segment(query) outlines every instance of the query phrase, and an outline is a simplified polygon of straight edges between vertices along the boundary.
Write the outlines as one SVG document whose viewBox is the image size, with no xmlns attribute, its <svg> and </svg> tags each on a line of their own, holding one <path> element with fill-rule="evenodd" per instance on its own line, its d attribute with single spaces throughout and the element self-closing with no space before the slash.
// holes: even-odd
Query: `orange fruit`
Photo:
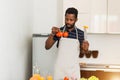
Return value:
<svg viewBox="0 0 120 80">
<path fill-rule="evenodd" d="M 30 80 L 41 80 L 36 77 L 31 77 Z"/>
<path fill-rule="evenodd" d="M 45 78 L 43 77 L 41 77 L 40 80 L 45 80 Z"/>
<path fill-rule="evenodd" d="M 47 76 L 47 80 L 53 80 L 52 76 Z"/>
<path fill-rule="evenodd" d="M 63 37 L 68 37 L 68 32 L 64 32 L 63 35 Z"/>
<path fill-rule="evenodd" d="M 63 36 L 63 32 L 60 32 L 60 31 L 55 35 L 58 37 L 62 37 Z"/>
<path fill-rule="evenodd" d="M 32 80 L 40 80 L 40 78 L 41 78 L 39 74 L 35 74 L 29 79 Z"/>
<path fill-rule="evenodd" d="M 35 74 L 32 76 L 40 77 L 40 74 Z"/>
</svg>

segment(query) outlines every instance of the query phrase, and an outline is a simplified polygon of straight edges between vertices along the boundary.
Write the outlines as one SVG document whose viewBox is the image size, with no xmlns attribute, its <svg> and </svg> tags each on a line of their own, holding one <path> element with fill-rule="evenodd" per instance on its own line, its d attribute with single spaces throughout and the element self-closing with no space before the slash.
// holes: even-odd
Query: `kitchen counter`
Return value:
<svg viewBox="0 0 120 80">
<path fill-rule="evenodd" d="M 88 78 L 92 76 L 95 76 L 99 78 L 99 80 L 120 80 L 120 65 L 112 64 L 92 64 L 84 63 L 80 63 L 80 67 L 81 67 L 80 71 L 81 73 L 81 77 Z"/>
<path fill-rule="evenodd" d="M 94 64 L 84 63 L 80 63 L 80 66 L 81 70 L 85 70 L 94 71 L 98 71 L 111 72 L 120 72 L 120 65 L 116 64 Z"/>
</svg>

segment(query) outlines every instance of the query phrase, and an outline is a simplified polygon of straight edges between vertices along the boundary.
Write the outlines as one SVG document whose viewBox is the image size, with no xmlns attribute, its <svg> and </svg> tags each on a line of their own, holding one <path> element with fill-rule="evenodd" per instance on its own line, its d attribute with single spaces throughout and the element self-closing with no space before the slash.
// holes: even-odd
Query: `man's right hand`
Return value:
<svg viewBox="0 0 120 80">
<path fill-rule="evenodd" d="M 60 31 L 60 28 L 56 27 L 52 27 L 52 29 L 50 30 L 52 30 L 50 35 L 46 41 L 45 46 L 46 50 L 50 49 L 53 45 L 55 42 L 54 38 L 53 40 L 54 35 L 56 35 L 56 33 Z"/>
<path fill-rule="evenodd" d="M 59 32 L 60 30 L 60 28 L 56 27 L 52 27 L 52 34 L 55 34 Z"/>
</svg>

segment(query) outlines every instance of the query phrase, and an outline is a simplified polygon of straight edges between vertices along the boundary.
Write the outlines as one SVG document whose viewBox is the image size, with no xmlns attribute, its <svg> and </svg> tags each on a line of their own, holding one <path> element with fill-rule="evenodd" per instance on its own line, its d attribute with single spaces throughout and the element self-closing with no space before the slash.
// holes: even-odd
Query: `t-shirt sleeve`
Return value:
<svg viewBox="0 0 120 80">
<path fill-rule="evenodd" d="M 56 36 L 55 36 L 52 38 L 56 41 L 57 41 L 56 47 L 58 48 L 59 44 L 59 39 L 61 39 Z"/>
</svg>

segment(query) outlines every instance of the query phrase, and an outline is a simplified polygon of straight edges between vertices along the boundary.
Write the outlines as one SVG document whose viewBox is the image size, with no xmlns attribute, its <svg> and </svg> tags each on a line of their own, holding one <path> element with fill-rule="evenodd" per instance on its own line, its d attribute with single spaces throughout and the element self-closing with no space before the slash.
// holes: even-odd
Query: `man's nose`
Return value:
<svg viewBox="0 0 120 80">
<path fill-rule="evenodd" d="M 70 23 L 70 21 L 65 22 L 69 25 Z"/>
</svg>

